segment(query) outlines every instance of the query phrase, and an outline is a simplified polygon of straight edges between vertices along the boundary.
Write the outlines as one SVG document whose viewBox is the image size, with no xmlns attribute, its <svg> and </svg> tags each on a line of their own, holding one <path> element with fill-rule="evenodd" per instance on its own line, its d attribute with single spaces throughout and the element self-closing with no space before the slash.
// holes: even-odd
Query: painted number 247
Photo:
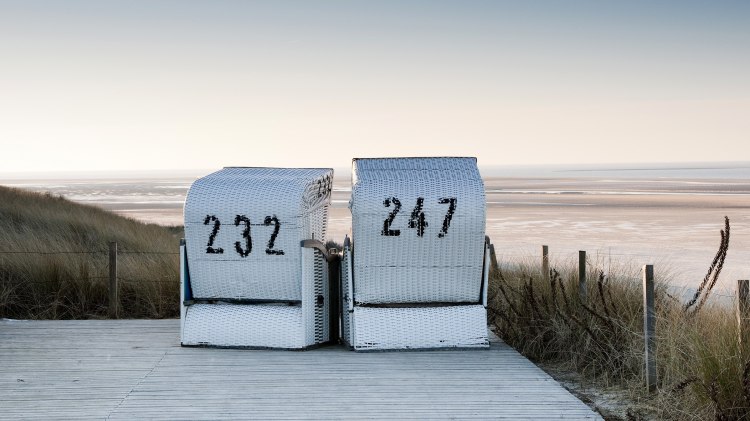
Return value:
<svg viewBox="0 0 750 421">
<path fill-rule="evenodd" d="M 429 226 L 423 209 L 424 201 L 424 197 L 418 197 L 414 208 L 411 213 L 408 223 L 408 227 L 415 229 L 418 237 L 423 237 L 425 232 L 425 228 Z M 383 223 L 383 229 L 380 235 L 387 236 L 400 236 L 402 230 L 396 229 L 391 229 L 391 225 L 401 209 L 402 205 L 399 199 L 394 197 L 384 199 L 383 205 L 388 208 L 393 207 L 393 209 Z M 438 203 L 448 205 L 447 211 L 443 220 L 441 229 L 437 236 L 442 239 L 447 235 L 453 215 L 456 209 L 457 198 L 453 197 L 448 198 L 439 198 Z"/>
</svg>

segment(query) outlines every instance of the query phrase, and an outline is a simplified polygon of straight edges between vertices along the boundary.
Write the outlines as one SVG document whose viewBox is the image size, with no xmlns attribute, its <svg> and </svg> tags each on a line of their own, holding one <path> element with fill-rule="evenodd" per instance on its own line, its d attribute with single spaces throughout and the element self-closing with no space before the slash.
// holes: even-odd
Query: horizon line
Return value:
<svg viewBox="0 0 750 421">
<path fill-rule="evenodd" d="M 618 162 L 594 163 L 529 164 L 478 164 L 479 168 L 494 171 L 505 169 L 528 170 L 546 170 L 556 172 L 582 172 L 615 171 L 631 172 L 644 171 L 715 170 L 750 169 L 750 161 L 666 161 L 662 162 Z M 79 177 L 83 178 L 107 176 L 111 178 L 117 178 L 153 175 L 181 177 L 201 176 L 225 167 L 220 168 L 138 169 L 125 169 L 103 170 L 99 169 L 85 170 L 50 170 L 42 171 L 38 170 L 20 171 L 0 171 L 0 179 L 41 178 L 53 178 L 61 176 L 72 178 Z M 351 166 L 330 166 L 335 172 L 347 174 L 351 174 Z"/>
</svg>

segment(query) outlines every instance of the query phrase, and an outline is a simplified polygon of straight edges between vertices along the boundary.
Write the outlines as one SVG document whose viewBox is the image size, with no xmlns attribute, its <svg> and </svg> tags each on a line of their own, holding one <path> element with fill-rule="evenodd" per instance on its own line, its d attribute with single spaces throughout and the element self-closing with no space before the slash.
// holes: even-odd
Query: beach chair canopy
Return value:
<svg viewBox="0 0 750 421">
<path fill-rule="evenodd" d="M 355 302 L 365 304 L 402 303 L 477 303 L 480 299 L 485 241 L 485 196 L 483 183 L 474 158 L 368 158 L 353 160 L 351 211 L 352 215 L 352 237 L 355 256 L 353 262 Z"/>
<path fill-rule="evenodd" d="M 301 241 L 309 239 L 325 240 L 327 217 L 333 173 L 331 169 L 305 169 L 229 167 L 196 180 L 188 192 L 184 210 L 185 230 L 192 294 L 195 299 L 215 299 L 273 301 L 302 301 L 301 270 Z"/>
</svg>

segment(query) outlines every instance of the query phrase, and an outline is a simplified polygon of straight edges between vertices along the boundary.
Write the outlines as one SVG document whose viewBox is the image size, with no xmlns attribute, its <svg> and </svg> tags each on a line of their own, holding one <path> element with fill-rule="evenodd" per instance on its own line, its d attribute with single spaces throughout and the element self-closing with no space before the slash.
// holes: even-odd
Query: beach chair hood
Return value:
<svg viewBox="0 0 750 421">
<path fill-rule="evenodd" d="M 184 209 L 185 233 L 193 296 L 198 299 L 219 299 L 273 301 L 299 301 L 301 297 L 300 242 L 307 239 L 325 240 L 328 208 L 333 174 L 331 169 L 259 168 L 229 167 L 213 173 L 195 181 L 188 192 Z"/>
</svg>

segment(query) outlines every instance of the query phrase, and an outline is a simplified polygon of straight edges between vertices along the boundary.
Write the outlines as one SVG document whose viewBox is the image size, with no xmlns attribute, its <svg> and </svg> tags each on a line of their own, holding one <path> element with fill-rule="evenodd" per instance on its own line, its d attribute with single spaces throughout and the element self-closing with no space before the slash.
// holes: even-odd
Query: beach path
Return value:
<svg viewBox="0 0 750 421">
<path fill-rule="evenodd" d="M 185 348 L 179 346 L 179 320 L 128 320 L 28 321 L 0 320 L 0 419 L 47 418 L 66 419 L 477 419 L 602 419 L 598 415 L 549 376 L 500 340 L 494 339 L 490 350 L 406 352 L 355 353 L 336 345 L 307 351 L 285 351 Z"/>
</svg>

